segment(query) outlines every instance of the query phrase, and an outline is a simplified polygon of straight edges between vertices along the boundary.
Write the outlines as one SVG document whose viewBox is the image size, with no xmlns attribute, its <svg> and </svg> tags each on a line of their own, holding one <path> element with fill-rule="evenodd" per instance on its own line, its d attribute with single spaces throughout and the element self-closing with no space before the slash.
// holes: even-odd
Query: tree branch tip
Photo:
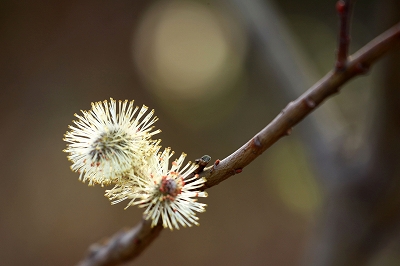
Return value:
<svg viewBox="0 0 400 266">
<path fill-rule="evenodd" d="M 336 9 L 337 11 L 340 15 L 344 13 L 346 9 L 346 3 L 342 0 L 338 0 L 336 3 Z"/>
</svg>

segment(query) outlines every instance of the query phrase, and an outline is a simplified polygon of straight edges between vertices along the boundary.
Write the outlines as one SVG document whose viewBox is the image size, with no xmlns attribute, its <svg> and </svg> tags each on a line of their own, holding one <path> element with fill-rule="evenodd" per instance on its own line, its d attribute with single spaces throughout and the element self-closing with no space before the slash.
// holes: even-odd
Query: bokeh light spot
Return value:
<svg viewBox="0 0 400 266">
<path fill-rule="evenodd" d="M 162 1 L 153 5 L 145 14 L 135 35 L 133 50 L 135 63 L 145 82 L 154 93 L 162 97 L 169 97 L 200 100 L 204 98 L 209 98 L 221 93 L 232 84 L 232 76 L 239 76 L 244 55 L 246 39 L 242 30 L 232 21 L 226 22 L 230 19 L 220 10 L 193 1 Z"/>
<path fill-rule="evenodd" d="M 280 148 L 275 151 L 274 154 L 267 158 L 266 169 L 266 175 L 271 177 L 268 181 L 268 187 L 271 188 L 271 181 L 274 190 L 283 202 L 290 210 L 307 215 L 311 212 L 315 211 L 320 205 L 322 201 L 322 194 L 309 166 L 304 149 L 298 141 L 292 141 L 281 144 Z"/>
</svg>

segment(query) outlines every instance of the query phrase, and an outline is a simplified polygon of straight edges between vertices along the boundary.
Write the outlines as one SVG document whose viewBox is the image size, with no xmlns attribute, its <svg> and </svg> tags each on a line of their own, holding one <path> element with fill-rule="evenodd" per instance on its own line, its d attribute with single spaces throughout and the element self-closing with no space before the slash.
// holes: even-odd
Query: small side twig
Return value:
<svg viewBox="0 0 400 266">
<path fill-rule="evenodd" d="M 336 71 L 343 71 L 347 67 L 348 59 L 348 54 L 350 42 L 350 28 L 352 11 L 355 0 L 338 0 L 336 4 L 336 9 L 338 13 L 339 17 L 340 25 L 338 40 L 338 44 L 337 57 L 336 65 L 335 67 Z"/>
<path fill-rule="evenodd" d="M 391 28 L 377 37 L 362 48 L 357 53 L 353 55 L 353 59 L 349 60 L 346 67 L 341 71 L 332 70 L 324 77 L 308 90 L 294 101 L 288 104 L 276 118 L 244 145 L 229 156 L 208 168 L 204 168 L 203 174 L 207 179 L 204 189 L 211 188 L 235 174 L 241 173 L 243 168 L 250 163 L 267 149 L 281 138 L 291 133 L 292 128 L 314 110 L 329 97 L 338 92 L 340 87 L 348 81 L 357 76 L 366 73 L 370 66 L 380 58 L 387 52 L 392 49 L 400 47 L 400 23 L 398 23 Z M 94 245 L 86 258 L 78 265 L 81 266 L 103 266 L 116 265 L 120 263 L 137 257 L 159 234 L 162 229 L 162 225 L 151 228 L 151 223 L 143 220 L 139 225 L 125 233 L 119 233 L 110 238 L 105 244 L 100 244 Z"/>
<path fill-rule="evenodd" d="M 211 159 L 211 157 L 207 155 L 205 155 L 200 158 L 195 160 L 195 163 L 199 165 L 199 166 L 194 172 L 194 174 L 200 174 L 204 169 L 210 161 Z"/>
</svg>

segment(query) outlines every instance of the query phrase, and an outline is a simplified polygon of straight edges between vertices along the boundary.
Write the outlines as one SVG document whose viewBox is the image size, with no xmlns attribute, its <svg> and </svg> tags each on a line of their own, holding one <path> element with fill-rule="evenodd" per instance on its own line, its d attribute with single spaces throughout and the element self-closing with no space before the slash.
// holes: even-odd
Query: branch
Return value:
<svg viewBox="0 0 400 266">
<path fill-rule="evenodd" d="M 142 219 L 140 223 L 127 231 L 117 233 L 104 243 L 96 243 L 91 245 L 86 258 L 79 263 L 78 266 L 110 265 L 117 265 L 137 257 L 155 239 L 159 235 L 163 228 L 160 224 L 152 228 L 151 225 L 151 221 L 149 221 Z"/>
<path fill-rule="evenodd" d="M 373 40 L 358 51 L 348 63 L 348 67 L 341 72 L 336 72 L 332 70 L 313 86 L 293 102 L 289 103 L 285 109 L 268 125 L 243 146 L 228 157 L 213 166 L 205 177 L 207 178 L 206 189 L 214 186 L 233 175 L 239 172 L 252 161 L 283 136 L 289 135 L 293 127 L 303 119 L 325 100 L 334 94 L 339 92 L 339 88 L 349 80 L 359 75 L 366 73 L 374 62 L 385 54 L 388 50 L 400 47 L 400 22 Z"/>
<path fill-rule="evenodd" d="M 302 120 L 330 96 L 339 92 L 340 87 L 348 81 L 357 76 L 365 73 L 369 70 L 370 66 L 390 50 L 400 47 L 400 22 L 363 47 L 349 60 L 346 68 L 338 72 L 332 70 L 324 77 L 308 90 L 293 102 L 289 103 L 273 121 L 263 129 L 244 145 L 226 158 L 220 161 L 218 160 L 210 168 L 205 168 L 203 174 L 207 179 L 204 190 L 210 188 L 216 185 L 230 177 L 241 172 L 243 168 L 249 164 L 273 144 L 281 138 L 290 134 L 293 127 Z M 78 266 L 95 266 L 116 265 L 122 262 L 137 257 L 159 234 L 162 228 L 160 225 L 153 228 L 150 227 L 151 222 L 142 221 L 139 225 L 125 233 L 119 233 L 115 235 L 108 241 L 104 244 L 99 244 L 93 245 L 89 254 Z"/>
</svg>

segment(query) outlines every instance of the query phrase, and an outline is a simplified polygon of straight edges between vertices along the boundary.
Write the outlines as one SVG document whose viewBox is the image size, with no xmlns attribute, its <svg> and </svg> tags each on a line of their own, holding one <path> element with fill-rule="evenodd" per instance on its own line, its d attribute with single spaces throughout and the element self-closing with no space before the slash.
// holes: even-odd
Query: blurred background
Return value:
<svg viewBox="0 0 400 266">
<path fill-rule="evenodd" d="M 2 178 L 0 208 L 0 265 L 73 265 L 83 258 L 90 244 L 105 238 L 122 229 L 134 226 L 140 219 L 143 210 L 132 207 L 124 211 L 125 203 L 111 206 L 101 187 L 90 187 L 78 181 L 78 174 L 70 171 L 64 148 L 63 135 L 74 118 L 73 114 L 90 108 L 90 103 L 111 98 L 134 100 L 137 105 L 148 105 L 160 119 L 155 125 L 163 131 L 158 135 L 164 147 L 170 146 L 178 154 L 185 152 L 191 161 L 208 153 L 214 160 L 224 158 L 237 149 L 271 121 L 283 108 L 331 69 L 334 64 L 338 20 L 335 11 L 335 1 L 302 0 L 258 1 L 221 0 L 217 1 L 127 1 L 34 1 L 27 3 L 3 0 L 0 4 L 0 120 L 0 168 Z M 201 226 L 172 232 L 164 230 L 156 241 L 134 262 L 140 265 L 300 265 L 319 240 L 316 235 L 332 184 L 322 173 L 328 169 L 319 169 L 311 140 L 323 139 L 314 146 L 322 148 L 338 139 L 347 143 L 345 153 L 348 157 L 364 142 L 363 135 L 378 107 L 375 103 L 380 94 L 373 89 L 382 81 L 382 71 L 372 71 L 371 75 L 351 82 L 340 95 L 294 130 L 291 136 L 280 141 L 237 175 L 209 190 L 207 212 L 199 214 Z M 357 1 L 353 21 L 351 51 L 355 51 L 391 24 L 384 24 L 393 11 L 398 20 L 399 9 L 389 8 L 390 1 Z M 400 265 L 398 241 L 394 238 L 368 257 L 368 265 Z M 386 67 L 381 62 L 377 69 Z"/>
</svg>

